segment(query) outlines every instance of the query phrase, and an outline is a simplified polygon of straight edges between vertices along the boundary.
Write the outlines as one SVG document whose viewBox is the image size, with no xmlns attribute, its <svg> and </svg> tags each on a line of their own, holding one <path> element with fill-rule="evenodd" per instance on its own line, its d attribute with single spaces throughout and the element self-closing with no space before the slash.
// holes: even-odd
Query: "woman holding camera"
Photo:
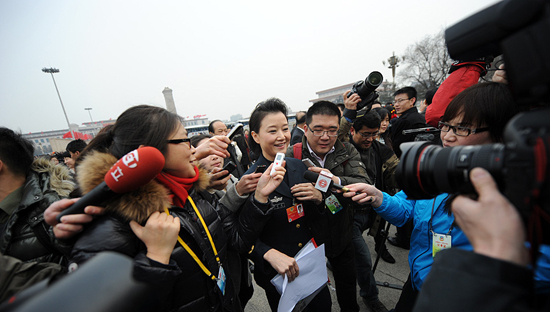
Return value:
<svg viewBox="0 0 550 312">
<path fill-rule="evenodd" d="M 106 214 L 88 225 L 77 239 L 71 254 L 72 268 L 76 267 L 99 252 L 112 250 L 134 258 L 134 278 L 152 285 L 150 308 L 157 311 L 166 310 L 189 311 L 241 311 L 232 276 L 239 276 L 227 263 L 228 249 L 243 253 L 248 252 L 269 216 L 269 194 L 282 182 L 285 171 L 282 167 L 272 176 L 264 175 L 260 178 L 256 191 L 248 200 L 238 218 L 205 191 L 210 181 L 208 175 L 200 171 L 195 164 L 195 150 L 190 143 L 180 117 L 162 108 L 144 105 L 131 108 L 122 113 L 110 129 L 99 134 L 84 151 L 78 169 L 78 182 L 82 190 L 90 190 L 103 181 L 103 176 L 115 162 L 129 152 L 143 146 L 154 146 L 164 155 L 165 161 L 162 172 L 152 181 L 138 189 L 114 198 L 106 203 Z"/>
<path fill-rule="evenodd" d="M 456 247 L 471 250 L 471 245 L 463 232 L 454 225 L 454 217 L 450 209 L 449 194 L 441 194 L 431 200 L 408 200 L 406 194 L 402 191 L 393 196 L 380 191 L 371 185 L 363 184 L 355 184 L 347 187 L 352 191 L 343 195 L 359 202 L 370 202 L 378 214 L 391 223 L 397 226 L 401 226 L 412 219 L 414 227 L 412 232 L 409 256 L 410 274 L 395 309 L 396 312 L 411 311 L 419 291 L 433 263 L 433 258 L 438 251 L 445 248 Z M 484 83 L 472 86 L 459 94 L 451 101 L 438 125 L 441 131 L 440 137 L 445 148 L 454 146 L 477 145 L 502 142 L 504 129 L 507 122 L 519 111 L 507 86 L 499 83 Z M 361 192 L 356 196 L 354 192 Z"/>
</svg>

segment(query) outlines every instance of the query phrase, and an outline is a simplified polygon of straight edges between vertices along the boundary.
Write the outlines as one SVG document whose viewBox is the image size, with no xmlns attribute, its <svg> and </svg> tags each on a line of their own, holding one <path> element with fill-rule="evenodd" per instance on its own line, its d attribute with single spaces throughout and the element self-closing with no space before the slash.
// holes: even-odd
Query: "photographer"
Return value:
<svg viewBox="0 0 550 312">
<path fill-rule="evenodd" d="M 443 239 L 448 247 L 458 247 L 464 249 L 471 249 L 471 245 L 462 231 L 454 225 L 454 217 L 447 202 L 451 194 L 441 194 L 431 200 L 413 200 L 407 199 L 407 195 L 402 191 L 393 196 L 382 192 L 370 185 L 364 184 L 355 184 L 348 187 L 352 192 L 344 193 L 345 197 L 352 197 L 354 201 L 371 203 L 377 213 L 394 225 L 400 226 L 412 219 L 414 226 L 411 239 L 411 248 L 409 254 L 409 261 L 411 273 L 404 287 L 395 311 L 411 311 L 424 281 L 431 267 L 435 253 L 441 248 L 433 245 L 433 239 Z M 506 124 L 518 111 L 507 86 L 497 83 L 485 83 L 470 87 L 458 95 L 451 101 L 438 125 L 441 132 L 440 136 L 444 147 L 488 144 L 502 141 L 503 130 Z M 353 192 L 360 192 L 357 196 Z"/>
<path fill-rule="evenodd" d="M 470 173 L 470 179 L 480 197 L 476 201 L 464 196 L 457 197 L 451 206 L 457 223 L 472 243 L 473 252 L 452 249 L 441 253 L 434 262 L 434 266 L 425 283 L 416 304 L 414 311 L 516 311 L 548 311 L 550 307 L 549 297 L 539 297 L 533 304 L 533 272 L 527 267 L 529 256 L 524 244 L 526 233 L 520 216 L 515 208 L 499 191 L 495 182 L 488 172 L 480 168 L 475 168 Z"/>
</svg>

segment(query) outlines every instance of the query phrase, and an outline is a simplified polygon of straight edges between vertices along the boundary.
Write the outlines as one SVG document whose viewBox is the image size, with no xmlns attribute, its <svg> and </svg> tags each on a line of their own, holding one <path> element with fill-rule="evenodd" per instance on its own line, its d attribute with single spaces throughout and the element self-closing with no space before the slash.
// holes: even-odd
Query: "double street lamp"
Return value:
<svg viewBox="0 0 550 312">
<path fill-rule="evenodd" d="M 60 101 L 67 123 L 69 130 L 70 133 L 72 138 L 75 139 L 75 137 L 72 131 L 71 132 L 70 123 L 67 114 L 62 101 L 56 82 L 54 78 L 53 73 L 58 73 L 59 71 L 59 69 L 53 68 L 44 68 L 41 70 L 45 73 L 50 73 Z"/>
</svg>

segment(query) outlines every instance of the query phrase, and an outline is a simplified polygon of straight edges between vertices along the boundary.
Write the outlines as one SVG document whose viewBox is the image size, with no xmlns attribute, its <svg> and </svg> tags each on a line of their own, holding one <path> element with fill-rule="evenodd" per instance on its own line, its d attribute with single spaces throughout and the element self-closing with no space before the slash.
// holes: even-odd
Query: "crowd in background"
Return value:
<svg viewBox="0 0 550 312">
<path fill-rule="evenodd" d="M 342 105 L 320 100 L 297 114 L 294 128 L 289 128 L 287 106 L 281 99 L 271 98 L 259 103 L 251 113 L 248 128 L 239 129 L 230 140 L 228 127 L 220 120 L 210 122 L 209 134 L 189 138 L 180 117 L 162 108 L 145 105 L 131 107 L 118 117 L 115 124 L 106 127 L 88 144 L 81 140 L 70 141 L 65 153 L 33 159 L 33 144 L 8 128 L 0 128 L 0 249 L 1 255 L 0 302 L 5 301 L 41 280 L 78 270 L 81 265 L 105 251 L 114 251 L 132 258 L 133 277 L 151 287 L 140 308 L 157 311 L 243 311 L 254 292 L 252 278 L 264 290 L 271 309 L 276 312 L 281 295 L 270 280 L 280 273 L 291 282 L 300 277 L 300 269 L 294 257 L 312 238 L 318 246 L 324 244 L 327 265 L 333 272 L 338 304 L 341 311 L 359 311 L 356 295 L 358 285 L 360 297 L 371 311 L 424 311 L 429 303 L 424 287 L 433 290 L 438 281 L 430 272 L 439 268 L 436 263 L 451 251 L 467 257 L 480 248 L 455 216 L 453 202 L 463 203 L 464 199 L 456 194 L 441 194 L 429 200 L 411 200 L 401 189 L 395 173 L 403 154 L 402 143 L 429 140 L 446 148 L 503 142 L 504 125 L 520 111 L 506 83 L 504 70 L 499 70 L 492 82 L 479 81 L 490 65 L 482 61 L 455 63 L 446 81 L 437 90 L 429 90 L 421 101 L 414 87 L 405 87 L 395 91 L 393 103 L 384 104 L 374 101 L 362 108 L 359 94 L 346 91 Z M 165 157 L 162 171 L 152 180 L 132 191 L 107 198 L 99 205 L 87 207 L 84 213 L 64 216 L 59 223 L 56 216 L 102 182 L 105 175 L 120 158 L 127 161 L 131 151 L 152 145 Z M 397 262 L 386 247 L 386 242 L 408 250 L 410 272 L 396 307 L 387 307 L 380 301 L 372 266 L 371 254 L 363 235 L 366 230 L 375 242 L 375 253 L 388 263 Z M 535 278 L 525 273 L 527 263 L 524 253 L 504 264 L 523 274 L 512 285 L 529 285 L 535 289 L 527 296 L 548 296 L 550 281 L 548 251 L 542 253 Z M 303 311 L 330 311 L 332 305 L 328 286 L 324 285 L 303 301 Z M 307 171 L 328 176 L 332 183 L 349 187 L 351 192 L 321 191 L 305 178 Z M 474 278 L 457 275 L 451 283 L 474 287 Z M 396 237 L 387 237 L 389 222 L 398 228 Z M 437 135 L 427 136 L 425 130 L 403 134 L 403 130 L 433 129 Z M 286 155 L 283 166 L 274 166 L 274 160 L 281 153 Z M 487 183 L 495 183 L 484 172 L 472 171 Z M 480 201 L 489 194 L 479 189 Z M 544 301 L 536 301 L 537 307 L 548 307 Z M 520 244 L 526 240 L 517 228 Z M 518 290 L 517 301 L 527 295 Z"/>
</svg>

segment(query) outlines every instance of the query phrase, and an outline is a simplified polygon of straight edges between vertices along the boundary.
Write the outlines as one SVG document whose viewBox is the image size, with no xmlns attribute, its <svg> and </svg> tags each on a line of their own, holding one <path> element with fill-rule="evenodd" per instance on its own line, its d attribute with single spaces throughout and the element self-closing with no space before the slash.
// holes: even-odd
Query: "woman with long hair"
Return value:
<svg viewBox="0 0 550 312">
<path fill-rule="evenodd" d="M 270 281 L 277 273 L 286 275 L 291 283 L 299 274 L 299 268 L 294 258 L 297 252 L 313 238 L 312 234 L 305 222 L 309 209 L 317 209 L 317 205 L 324 205 L 322 194 L 303 178 L 303 173 L 308 170 L 300 160 L 292 158 L 286 158 L 286 173 L 282 182 L 269 196 L 272 202 L 276 203 L 270 219 L 262 231 L 250 256 L 255 265 L 254 276 L 257 284 L 265 290 L 271 309 L 277 311 L 280 295 Z M 250 130 L 249 145 L 251 149 L 259 158 L 247 173 L 255 172 L 258 167 L 270 167 L 278 153 L 286 153 L 291 137 L 287 117 L 287 107 L 280 99 L 271 98 L 258 104 L 251 115 L 249 123 Z M 331 301 L 327 286 L 323 286 L 319 293 L 312 300 L 306 309 L 313 311 L 331 311 Z M 292 208 L 303 204 L 303 211 L 295 214 L 291 213 Z"/>
<path fill-rule="evenodd" d="M 103 251 L 116 251 L 134 258 L 134 278 L 152 285 L 151 300 L 155 310 L 200 311 L 240 311 L 241 309 L 232 277 L 241 275 L 227 261 L 228 251 L 233 250 L 240 253 L 248 253 L 269 216 L 270 208 L 268 196 L 281 182 L 285 172 L 284 168 L 278 169 L 274 175 L 265 174 L 260 179 L 255 193 L 250 196 L 238 218 L 211 196 L 206 190 L 210 181 L 208 174 L 199 170 L 195 163 L 195 150 L 190 143 L 180 117 L 162 108 L 144 105 L 138 105 L 130 108 L 120 115 L 115 124 L 109 129 L 100 133 L 82 153 L 77 179 L 82 191 L 86 193 L 103 181 L 103 176 L 115 162 L 129 152 L 143 146 L 155 147 L 164 155 L 165 161 L 162 171 L 154 180 L 134 191 L 116 197 L 105 204 L 106 214 L 88 225 L 77 239 L 71 254 L 72 268 Z"/>
</svg>

